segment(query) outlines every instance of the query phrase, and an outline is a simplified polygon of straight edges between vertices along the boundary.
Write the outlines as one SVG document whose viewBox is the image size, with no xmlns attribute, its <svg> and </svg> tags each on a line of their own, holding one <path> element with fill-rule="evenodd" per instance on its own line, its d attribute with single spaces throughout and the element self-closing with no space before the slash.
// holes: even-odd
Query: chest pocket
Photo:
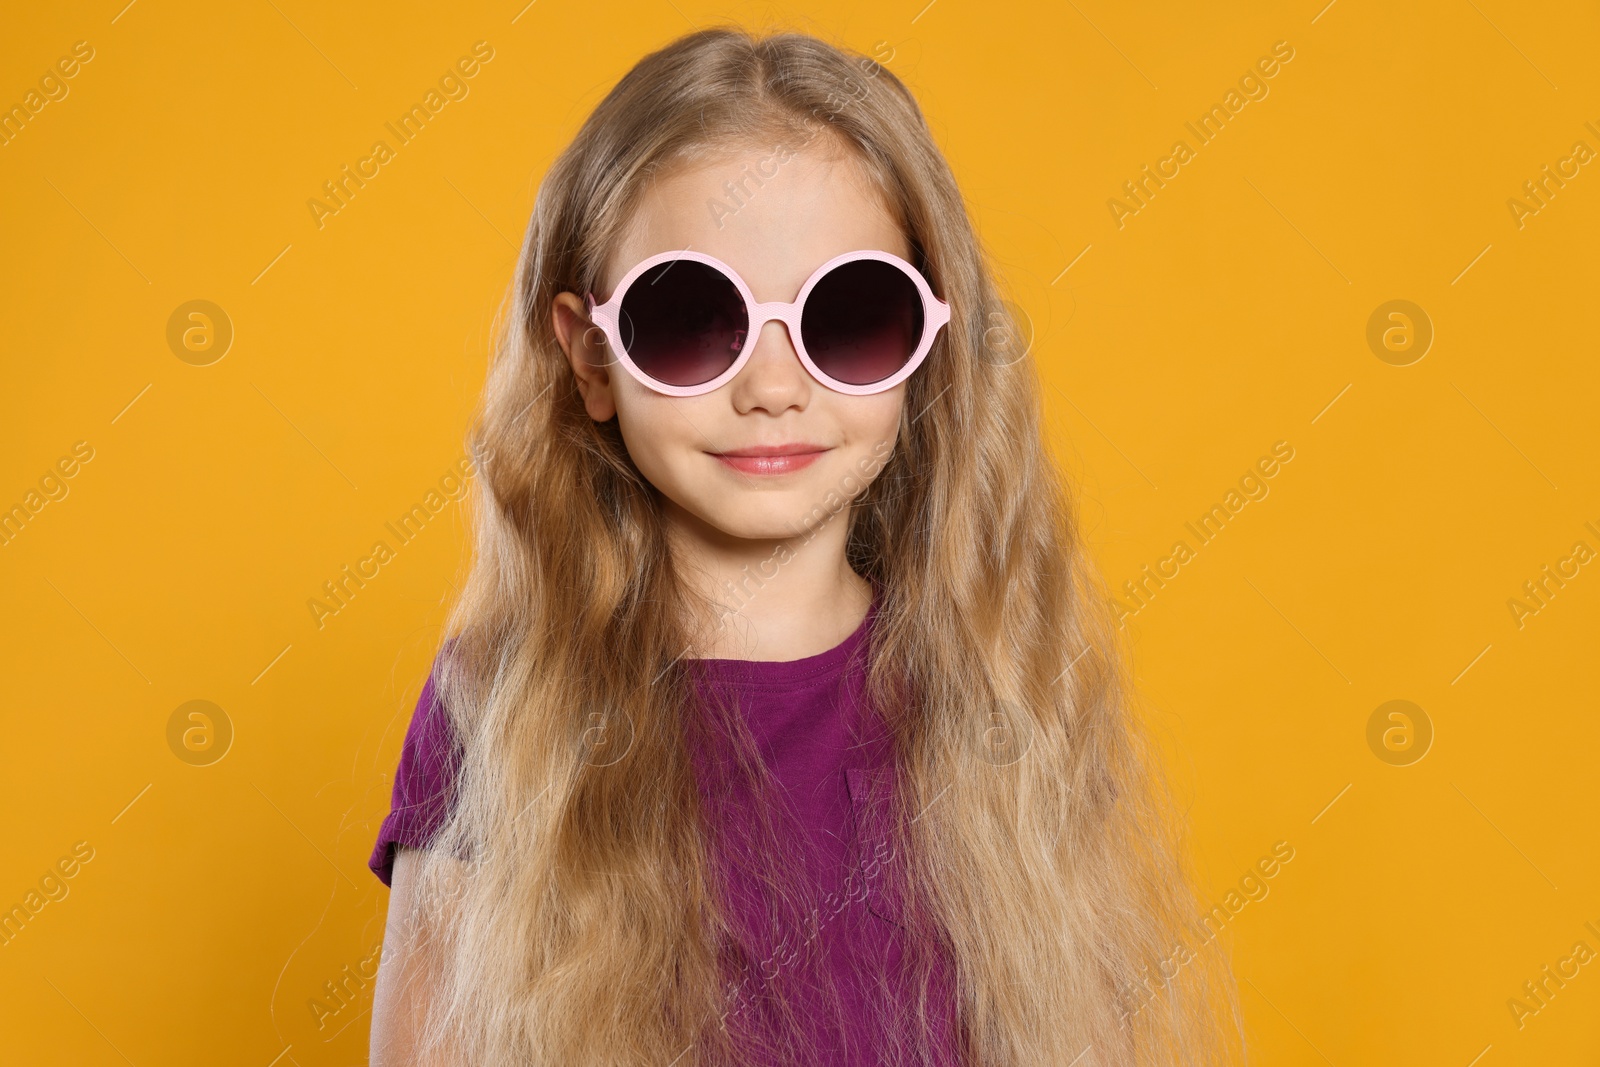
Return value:
<svg viewBox="0 0 1600 1067">
<path fill-rule="evenodd" d="M 889 771 L 847 768 L 845 772 L 850 799 L 853 837 L 844 883 L 846 900 L 863 904 L 872 915 L 905 931 L 902 907 L 894 889 L 895 879 L 904 869 L 902 856 L 898 854 L 891 831 L 893 784 Z"/>
</svg>

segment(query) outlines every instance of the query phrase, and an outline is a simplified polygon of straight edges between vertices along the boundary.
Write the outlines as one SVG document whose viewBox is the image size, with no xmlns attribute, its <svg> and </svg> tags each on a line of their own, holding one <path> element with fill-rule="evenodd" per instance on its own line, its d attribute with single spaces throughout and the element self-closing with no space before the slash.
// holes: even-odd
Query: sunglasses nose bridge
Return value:
<svg viewBox="0 0 1600 1067">
<path fill-rule="evenodd" d="M 800 354 L 800 336 L 801 310 L 797 303 L 778 301 L 765 302 L 753 302 L 749 304 L 751 347 L 748 354 L 753 357 L 760 344 L 760 336 L 768 323 L 775 321 L 782 323 L 787 331 L 788 358 L 796 361 L 804 369 L 807 361 Z"/>
<path fill-rule="evenodd" d="M 800 309 L 797 304 L 780 301 L 754 303 L 750 305 L 749 333 L 753 337 L 758 337 L 768 322 L 779 321 L 787 327 L 791 347 L 795 347 L 800 331 Z"/>
<path fill-rule="evenodd" d="M 751 310 L 753 320 L 752 328 L 765 325 L 768 321 L 777 320 L 789 323 L 791 318 L 797 329 L 799 318 L 799 306 L 794 303 L 779 301 L 754 303 Z"/>
</svg>

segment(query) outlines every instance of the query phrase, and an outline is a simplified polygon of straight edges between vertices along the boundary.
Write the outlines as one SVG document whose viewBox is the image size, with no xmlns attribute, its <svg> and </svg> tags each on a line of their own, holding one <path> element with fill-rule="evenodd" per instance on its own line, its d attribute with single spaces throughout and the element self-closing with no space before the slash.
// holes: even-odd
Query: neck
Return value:
<svg viewBox="0 0 1600 1067">
<path fill-rule="evenodd" d="M 872 584 L 853 571 L 845 555 L 849 510 L 842 510 L 815 531 L 793 537 L 752 539 L 728 536 L 669 504 L 668 533 L 675 564 L 690 593 L 705 605 L 702 617 L 691 624 L 694 644 L 687 655 L 696 658 L 787 661 L 819 654 L 840 644 L 861 624 L 872 602 Z"/>
</svg>

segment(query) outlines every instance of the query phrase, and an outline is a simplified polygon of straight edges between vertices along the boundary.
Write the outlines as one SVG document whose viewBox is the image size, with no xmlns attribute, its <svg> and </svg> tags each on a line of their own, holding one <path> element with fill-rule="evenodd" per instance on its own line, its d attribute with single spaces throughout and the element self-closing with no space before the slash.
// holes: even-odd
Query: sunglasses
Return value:
<svg viewBox="0 0 1600 1067">
<path fill-rule="evenodd" d="M 935 296 L 919 270 L 887 251 L 865 250 L 844 253 L 822 264 L 803 285 L 795 302 L 757 302 L 747 284 L 734 270 L 711 256 L 686 250 L 661 253 L 645 259 L 626 274 L 609 300 L 598 305 L 592 292 L 586 295 L 585 304 L 622 366 L 649 389 L 676 397 L 710 393 L 736 376 L 750 358 L 763 325 L 775 319 L 785 324 L 799 360 L 819 383 L 842 394 L 867 395 L 890 389 L 910 376 L 928 354 L 939 331 L 950 321 L 950 307 Z"/>
</svg>

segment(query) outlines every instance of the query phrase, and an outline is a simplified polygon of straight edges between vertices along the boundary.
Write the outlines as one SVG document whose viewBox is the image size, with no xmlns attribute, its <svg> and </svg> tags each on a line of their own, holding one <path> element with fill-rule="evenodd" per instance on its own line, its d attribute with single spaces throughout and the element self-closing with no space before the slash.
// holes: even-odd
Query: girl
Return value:
<svg viewBox="0 0 1600 1067">
<path fill-rule="evenodd" d="M 1226 965 L 1216 950 L 1188 948 L 1197 913 L 1148 755 L 1136 732 L 1115 631 L 1042 436 L 1035 368 L 994 346 L 1007 323 L 954 179 L 908 89 L 881 65 L 797 33 L 763 37 L 722 29 L 692 34 L 641 60 L 597 107 L 540 187 L 471 443 L 476 462 L 474 564 L 410 727 L 371 867 L 393 890 L 373 1018 L 373 1064 L 512 1065 L 865 1064 L 1104 1065 L 1227 1062 L 1237 1031 Z"/>
</svg>

